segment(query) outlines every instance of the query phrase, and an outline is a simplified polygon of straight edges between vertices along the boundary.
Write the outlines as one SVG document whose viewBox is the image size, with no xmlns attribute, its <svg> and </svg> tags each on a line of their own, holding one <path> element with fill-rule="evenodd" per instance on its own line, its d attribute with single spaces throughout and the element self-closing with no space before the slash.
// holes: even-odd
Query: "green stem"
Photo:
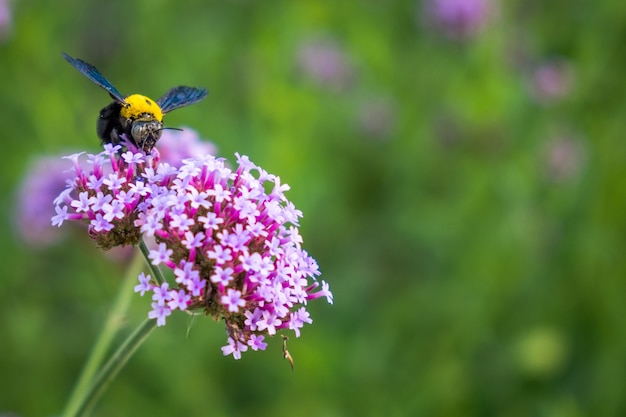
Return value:
<svg viewBox="0 0 626 417">
<path fill-rule="evenodd" d="M 62 415 L 64 417 L 75 416 L 78 408 L 90 383 L 101 364 L 116 334 L 125 324 L 126 313 L 133 293 L 133 287 L 137 281 L 137 276 L 143 265 L 145 260 L 140 256 L 134 256 L 133 260 L 120 287 L 119 291 L 105 323 L 97 339 L 77 381 L 72 393 L 69 398 Z"/>
<path fill-rule="evenodd" d="M 109 384 L 124 366 L 137 349 L 149 335 L 156 326 L 156 320 L 150 319 L 146 319 L 125 341 L 111 357 L 97 375 L 85 396 L 81 405 L 77 411 L 76 416 L 81 416 L 88 415 L 88 413 L 105 390 Z"/>
</svg>

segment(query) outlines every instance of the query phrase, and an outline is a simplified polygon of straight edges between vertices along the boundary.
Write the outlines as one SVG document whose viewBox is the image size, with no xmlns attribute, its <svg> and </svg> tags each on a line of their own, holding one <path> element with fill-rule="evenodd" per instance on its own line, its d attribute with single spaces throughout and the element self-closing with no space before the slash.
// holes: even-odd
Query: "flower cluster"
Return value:
<svg viewBox="0 0 626 417">
<path fill-rule="evenodd" d="M 75 178 L 75 173 L 66 171 L 67 163 L 60 155 L 40 155 L 31 161 L 17 190 L 16 203 L 14 208 L 16 232 L 23 242 L 33 248 L 39 249 L 56 244 L 64 238 L 69 228 L 60 229 L 51 227 L 50 218 L 55 214 L 54 208 L 50 203 L 59 193 L 67 187 L 67 181 Z M 159 141 L 159 160 L 178 167 L 184 159 L 209 154 L 216 154 L 217 148 L 213 143 L 202 139 L 194 129 L 186 127 L 182 130 L 164 130 Z M 132 248 L 120 248 L 113 251 L 108 251 L 107 256 L 119 261 L 125 259 L 132 253 Z M 84 235 L 84 225 L 75 221 L 76 229 Z M 78 160 L 83 170 L 90 166 L 85 159 Z"/>
<path fill-rule="evenodd" d="M 332 304 L 332 295 L 326 283 L 316 281 L 319 271 L 316 261 L 301 247 L 302 239 L 298 231 L 298 220 L 302 214 L 283 194 L 289 187 L 281 183 L 279 178 L 254 165 L 246 156 L 237 155 L 238 168 L 234 171 L 227 166 L 224 160 L 209 156 L 185 159 L 179 168 L 161 161 L 155 149 L 150 156 L 133 149 L 120 154 L 120 146 L 107 145 L 101 154 L 87 156 L 92 170 L 84 171 L 79 163 L 80 154 L 69 157 L 74 163 L 75 177 L 55 201 L 57 215 L 52 218 L 53 224 L 59 226 L 66 220 L 88 221 L 90 236 L 103 248 L 137 243 L 143 236 L 152 237 L 157 244 L 148 256 L 154 266 L 164 265 L 173 271 L 171 282 L 156 282 L 148 275 L 140 274 L 135 291 L 141 294 L 151 293 L 153 302 L 149 317 L 156 319 L 158 325 L 164 325 L 168 316 L 175 310 L 202 312 L 226 323 L 228 343 L 222 350 L 238 359 L 247 348 L 265 350 L 264 336 L 276 334 L 279 329 L 292 329 L 298 337 L 303 325 L 312 321 L 305 307 L 309 300 L 325 296 Z"/>
</svg>

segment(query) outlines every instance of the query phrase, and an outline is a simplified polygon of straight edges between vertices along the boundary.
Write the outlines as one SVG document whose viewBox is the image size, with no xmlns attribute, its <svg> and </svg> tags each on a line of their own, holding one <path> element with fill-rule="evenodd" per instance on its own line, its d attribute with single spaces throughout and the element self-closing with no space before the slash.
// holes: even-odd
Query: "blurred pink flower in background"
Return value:
<svg viewBox="0 0 626 417">
<path fill-rule="evenodd" d="M 549 179 L 554 182 L 561 183 L 572 180 L 578 176 L 582 171 L 584 167 L 586 159 L 586 152 L 581 141 L 569 134 L 562 134 L 547 141 L 545 145 L 543 158 L 544 168 Z"/>
<path fill-rule="evenodd" d="M 362 134 L 373 139 L 385 140 L 389 137 L 395 125 L 395 113 L 391 101 L 383 98 L 376 98 L 362 102 L 358 110 L 357 119 L 358 128 Z"/>
<path fill-rule="evenodd" d="M 57 156 L 41 156 L 31 162 L 27 172 L 19 187 L 16 211 L 16 219 L 17 233 L 26 244 L 32 247 L 39 248 L 47 246 L 57 242 L 63 235 L 63 231 L 52 227 L 49 219 L 55 212 L 54 207 L 50 202 L 67 186 L 66 181 L 72 177 L 72 173 L 67 171 L 67 162 Z"/>
<path fill-rule="evenodd" d="M 322 86 L 338 89 L 345 88 L 350 82 L 353 76 L 353 71 L 348 58 L 345 53 L 335 41 L 327 39 L 315 39 L 304 42 L 300 47 L 297 53 L 297 63 L 299 71 L 312 80 Z"/>
<path fill-rule="evenodd" d="M 553 102 L 563 98 L 571 92 L 574 79 L 573 69 L 569 61 L 558 58 L 554 58 L 542 62 L 533 69 L 528 83 L 530 92 L 537 101 L 544 103 Z"/>
<path fill-rule="evenodd" d="M 211 142 L 207 141 L 203 141 L 195 130 L 184 126 L 182 131 L 172 130 L 164 130 L 157 144 L 161 160 L 177 167 L 182 166 L 182 160 L 191 157 L 199 157 L 209 155 L 216 155 L 217 151 L 217 147 Z"/>
<path fill-rule="evenodd" d="M 461 40 L 471 38 L 480 32 L 491 20 L 494 15 L 494 6 L 490 0 L 427 0 L 423 10 L 420 10 L 420 14 L 424 14 L 427 22 L 450 38 L 457 40 Z"/>
<path fill-rule="evenodd" d="M 68 229 L 61 229 L 54 227 L 50 224 L 50 219 L 55 213 L 54 206 L 51 202 L 61 191 L 67 187 L 67 181 L 73 177 L 73 171 L 67 169 L 67 161 L 58 156 L 40 156 L 29 163 L 29 168 L 19 187 L 18 192 L 17 204 L 15 208 L 16 232 L 23 243 L 34 249 L 43 249 L 58 243 L 68 234 Z M 131 247 L 115 247 L 105 253 L 108 258 L 117 262 L 127 261 L 131 258 L 133 251 Z M 84 225 L 73 223 L 76 228 L 85 229 Z"/>
<path fill-rule="evenodd" d="M 6 40 L 9 36 L 11 31 L 12 21 L 12 17 L 10 8 L 7 0 L 0 0 L 0 42 Z"/>
</svg>

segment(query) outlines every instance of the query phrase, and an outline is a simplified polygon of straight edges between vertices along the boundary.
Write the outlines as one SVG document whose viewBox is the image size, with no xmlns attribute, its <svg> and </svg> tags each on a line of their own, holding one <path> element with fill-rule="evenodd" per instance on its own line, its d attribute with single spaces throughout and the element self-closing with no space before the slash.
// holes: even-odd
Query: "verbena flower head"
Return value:
<svg viewBox="0 0 626 417">
<path fill-rule="evenodd" d="M 140 175 L 151 165 L 156 164 L 156 158 L 149 158 L 141 153 L 125 152 L 119 158 L 117 152 L 121 150 L 121 145 L 106 144 L 104 152 L 96 155 L 86 155 L 90 169 L 85 170 L 79 160 L 84 154 L 80 153 L 65 157 L 73 162 L 74 177 L 68 180 L 68 186 L 54 201 L 56 214 L 52 219 L 52 225 L 59 226 L 67 220 L 85 220 L 88 224 L 89 234 L 101 248 L 108 249 L 117 246 L 134 245 L 138 243 L 141 237 L 139 228 L 133 224 L 139 214 L 138 205 L 148 194 L 149 189 L 145 185 L 145 181 Z"/>
<path fill-rule="evenodd" d="M 302 214 L 283 194 L 289 187 L 281 183 L 279 178 L 254 165 L 246 156 L 237 155 L 237 169 L 231 170 L 222 159 L 209 156 L 185 159 L 179 168 L 161 162 L 155 149 L 150 156 L 131 149 L 119 156 L 120 146 L 106 145 L 102 154 L 86 156 L 92 165 L 90 172 L 83 170 L 77 160 L 83 155 L 68 157 L 74 162 L 75 178 L 55 201 L 57 214 L 52 223 L 59 226 L 66 220 L 88 221 L 90 236 L 103 248 L 137 243 L 142 235 L 154 238 L 158 246 L 148 255 L 153 265 L 162 265 L 173 270 L 173 282 L 155 283 L 149 275 L 141 274 L 135 292 L 150 293 L 153 301 L 149 317 L 156 319 L 159 326 L 164 325 L 168 316 L 175 310 L 203 313 L 225 321 L 229 343 L 222 349 L 225 355 L 231 354 L 237 359 L 248 349 L 265 350 L 264 336 L 276 334 L 279 329 L 292 329 L 298 337 L 303 325 L 312 321 L 305 307 L 309 300 L 325 296 L 332 304 L 332 295 L 326 282 L 317 283 L 316 277 L 320 274 L 316 261 L 301 247 L 302 239 L 298 231 L 298 221 Z"/>
</svg>

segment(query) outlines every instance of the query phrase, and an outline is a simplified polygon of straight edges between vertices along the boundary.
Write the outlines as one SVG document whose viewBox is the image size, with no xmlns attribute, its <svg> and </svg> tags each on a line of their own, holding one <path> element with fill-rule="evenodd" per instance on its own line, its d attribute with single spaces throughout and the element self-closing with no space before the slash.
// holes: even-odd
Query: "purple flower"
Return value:
<svg viewBox="0 0 626 417">
<path fill-rule="evenodd" d="M 335 41 L 328 39 L 314 39 L 306 42 L 301 45 L 298 51 L 297 62 L 299 70 L 308 78 L 320 85 L 335 90 L 339 90 L 344 88 L 349 84 L 353 77 L 353 70 L 350 64 L 347 56 Z"/>
<path fill-rule="evenodd" d="M 248 344 L 252 350 L 263 350 L 267 347 L 267 343 L 263 343 L 264 337 L 265 336 L 260 335 L 252 334 L 248 342 Z"/>
<path fill-rule="evenodd" d="M 561 133 L 545 142 L 543 153 L 543 163 L 548 179 L 556 183 L 565 183 L 575 179 L 583 170 L 587 158 L 584 142 L 571 133 Z"/>
<path fill-rule="evenodd" d="M 11 11 L 9 5 L 9 0 L 0 0 L 0 42 L 8 38 L 11 31 L 12 22 L 12 18 Z"/>
<path fill-rule="evenodd" d="M 248 347 L 247 345 L 230 337 L 229 336 L 227 345 L 221 348 L 225 356 L 232 354 L 235 359 L 241 359 L 241 353 L 247 351 Z"/>
<path fill-rule="evenodd" d="M 152 288 L 150 284 L 150 275 L 145 275 L 143 272 L 139 274 L 138 278 L 140 283 L 134 287 L 134 292 L 139 292 L 141 296 L 143 296 L 145 292 L 151 290 Z"/>
<path fill-rule="evenodd" d="M 358 118 L 357 122 L 360 131 L 369 138 L 378 139 L 386 139 L 390 136 L 395 124 L 395 114 L 391 101 L 380 98 L 370 100 L 364 101 L 358 111 Z"/>
<path fill-rule="evenodd" d="M 17 224 L 17 231 L 24 242 L 33 247 L 43 247 L 54 243 L 62 237 L 62 233 L 57 229 L 50 226 L 50 218 L 55 214 L 54 207 L 49 203 L 66 188 L 66 181 L 72 177 L 72 173 L 67 173 L 67 162 L 56 157 L 41 157 L 30 164 L 26 175 L 19 187 L 16 210 Z M 57 207 L 57 215 L 59 220 L 70 216 L 66 211 Z"/>
<path fill-rule="evenodd" d="M 185 310 L 191 301 L 191 296 L 185 291 L 181 289 L 177 291 L 173 290 L 170 294 L 170 300 L 168 303 L 168 305 L 172 310 L 177 309 L 181 310 Z"/>
<path fill-rule="evenodd" d="M 160 243 L 157 250 L 151 250 L 149 254 L 149 258 L 152 264 L 156 266 L 162 263 L 170 263 L 170 258 L 173 252 L 172 250 L 167 248 L 167 247 L 164 243 Z"/>
<path fill-rule="evenodd" d="M 289 327 L 295 332 L 297 338 L 301 335 L 299 329 L 302 328 L 305 323 L 312 323 L 312 318 L 311 320 L 310 315 L 307 310 L 303 306 L 292 315 L 291 314 L 291 319 Z"/>
<path fill-rule="evenodd" d="M 429 22 L 447 36 L 456 40 L 461 40 L 471 38 L 478 34 L 487 24 L 491 19 L 494 14 L 493 6 L 490 0 L 427 0 L 425 4 L 425 14 Z"/>
<path fill-rule="evenodd" d="M 332 294 L 324 281 L 318 282 L 319 269 L 316 262 L 302 247 L 302 238 L 298 230 L 298 221 L 302 214 L 283 194 L 290 188 L 275 177 L 254 164 L 245 156 L 237 155 L 238 168 L 231 170 L 223 160 L 209 155 L 186 159 L 177 166 L 162 162 L 157 150 L 146 156 L 132 149 L 120 156 L 118 147 L 108 146 L 102 154 L 86 156 L 92 161 L 92 169 L 88 171 L 81 168 L 78 155 L 72 158 L 74 176 L 55 201 L 57 213 L 52 224 L 60 225 L 67 221 L 78 220 L 88 224 L 90 236 L 103 248 L 136 244 L 143 233 L 153 237 L 157 244 L 148 257 L 153 265 L 163 265 L 173 271 L 174 281 L 158 285 L 142 274 L 134 291 L 141 293 L 152 293 L 152 309 L 147 316 L 156 319 L 159 326 L 164 325 L 168 316 L 175 310 L 200 312 L 225 321 L 229 341 L 222 351 L 238 359 L 250 346 L 253 350 L 265 350 L 263 336 L 276 334 L 281 329 L 291 329 L 299 336 L 302 325 L 312 322 L 305 307 L 308 301 L 323 297 L 332 303 Z"/>
<path fill-rule="evenodd" d="M 573 69 L 568 60 L 555 58 L 543 62 L 534 68 L 529 81 L 529 89 L 531 93 L 538 102 L 544 103 L 548 103 L 556 101 L 566 96 L 572 89 L 574 78 Z"/>
<path fill-rule="evenodd" d="M 140 238 L 140 230 L 133 224 L 140 213 L 136 210 L 138 203 L 146 197 L 136 192 L 131 193 L 131 188 L 127 176 L 128 172 L 136 166 L 143 167 L 148 163 L 135 164 L 134 160 L 130 164 L 115 154 L 122 147 L 118 146 L 105 145 L 105 150 L 101 154 L 88 156 L 92 164 L 91 171 L 85 170 L 79 162 L 81 153 L 68 158 L 73 162 L 74 177 L 68 181 L 68 188 L 61 193 L 55 202 L 58 215 L 53 218 L 53 225 L 61 226 L 64 221 L 80 219 L 87 222 L 90 236 L 104 249 L 109 249 L 116 246 L 136 244 Z M 118 197 L 122 191 L 125 204 L 121 203 Z M 66 206 L 72 207 L 72 212 L 64 212 Z"/>
<path fill-rule="evenodd" d="M 233 269 L 229 267 L 223 268 L 220 266 L 216 266 L 214 270 L 214 275 L 211 276 L 211 282 L 223 285 L 224 286 L 228 285 L 233 278 L 233 273 L 234 273 Z"/>
<path fill-rule="evenodd" d="M 85 155 L 78 153 L 66 158 L 73 162 L 69 171 L 67 163 L 56 156 L 44 156 L 32 162 L 18 192 L 16 212 L 18 231 L 24 241 L 34 247 L 43 247 L 57 242 L 63 235 L 62 231 L 50 225 L 50 219 L 55 213 L 55 208 L 49 204 L 64 189 L 69 193 L 66 182 L 82 175 L 85 190 L 79 193 L 79 198 L 73 201 L 72 206 L 65 209 L 61 206 L 56 206 L 55 227 L 66 221 L 85 217 L 80 215 L 91 211 L 94 231 L 100 232 L 105 231 L 125 214 L 134 210 L 139 196 L 144 197 L 149 192 L 144 181 L 138 181 L 128 174 L 144 166 L 149 166 L 143 153 L 125 152 L 122 156 L 127 175 L 120 175 L 112 169 L 110 160 L 107 155 L 115 154 L 110 144 L 107 152 L 95 155 Z M 193 129 L 186 128 L 182 131 L 165 130 L 159 142 L 159 161 L 178 165 L 185 158 L 214 154 L 216 149 L 212 143 L 202 141 Z M 0 32 L 8 11 L 7 2 L 0 0 Z M 97 195 L 87 190 L 102 190 L 106 188 L 112 191 L 117 190 L 115 196 Z M 153 223 L 155 229 L 159 227 L 151 218 L 152 223 L 147 223 L 143 232 L 155 232 L 149 228 Z M 198 195 L 194 204 L 201 204 L 202 195 Z M 106 202 L 99 199 L 111 199 Z"/>
<path fill-rule="evenodd" d="M 152 307 L 153 309 L 149 312 L 148 317 L 152 319 L 157 319 L 157 326 L 164 326 L 166 322 L 166 318 L 171 314 L 172 310 L 168 306 L 164 304 L 160 304 L 157 302 L 153 302 Z"/>
<path fill-rule="evenodd" d="M 171 297 L 169 290 L 169 285 L 166 281 L 160 286 L 156 286 L 152 288 L 153 293 L 152 300 L 159 304 L 159 305 L 163 305 L 170 301 Z"/>
<path fill-rule="evenodd" d="M 237 313 L 240 307 L 244 307 L 246 303 L 242 298 L 242 294 L 240 291 L 229 288 L 227 294 L 222 296 L 220 301 L 228 310 L 228 312 Z"/>
</svg>

